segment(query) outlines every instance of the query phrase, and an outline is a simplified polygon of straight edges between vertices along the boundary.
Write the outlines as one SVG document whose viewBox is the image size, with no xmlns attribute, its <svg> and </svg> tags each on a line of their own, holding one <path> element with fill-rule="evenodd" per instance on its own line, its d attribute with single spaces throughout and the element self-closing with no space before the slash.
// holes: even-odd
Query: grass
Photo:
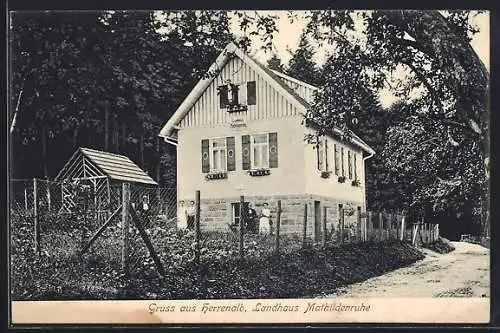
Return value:
<svg viewBox="0 0 500 333">
<path fill-rule="evenodd" d="M 20 230 L 14 234 L 11 249 L 11 291 L 13 300 L 117 299 L 216 299 L 239 298 L 286 298 L 310 297 L 333 293 L 336 288 L 367 279 L 410 264 L 425 257 L 420 251 L 406 243 L 396 242 L 386 243 L 330 244 L 325 250 L 313 244 L 302 250 L 299 237 L 281 237 L 282 250 L 277 254 L 274 250 L 274 238 L 255 235 L 245 235 L 245 257 L 240 259 L 238 253 L 238 235 L 230 233 L 202 233 L 200 265 L 194 262 L 194 236 L 192 232 L 180 231 L 153 225 L 147 231 L 165 270 L 165 276 L 160 276 L 142 240 L 135 229 L 131 229 L 130 257 L 130 272 L 127 278 L 120 271 L 122 246 L 119 227 L 112 228 L 96 241 L 88 252 L 80 258 L 77 254 L 81 245 L 79 232 L 47 231 L 42 238 L 43 250 L 40 259 L 33 252 L 28 231 Z"/>
</svg>

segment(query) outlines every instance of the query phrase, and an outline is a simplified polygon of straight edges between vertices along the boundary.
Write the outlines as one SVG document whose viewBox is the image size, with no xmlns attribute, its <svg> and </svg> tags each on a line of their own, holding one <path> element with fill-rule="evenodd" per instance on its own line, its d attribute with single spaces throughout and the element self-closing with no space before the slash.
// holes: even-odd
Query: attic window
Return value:
<svg viewBox="0 0 500 333">
<path fill-rule="evenodd" d="M 218 87 L 218 91 L 220 103 L 220 108 L 225 109 L 228 111 L 247 111 L 247 106 L 239 104 L 239 86 L 235 84 L 229 83 L 227 85 L 223 85 Z"/>
</svg>

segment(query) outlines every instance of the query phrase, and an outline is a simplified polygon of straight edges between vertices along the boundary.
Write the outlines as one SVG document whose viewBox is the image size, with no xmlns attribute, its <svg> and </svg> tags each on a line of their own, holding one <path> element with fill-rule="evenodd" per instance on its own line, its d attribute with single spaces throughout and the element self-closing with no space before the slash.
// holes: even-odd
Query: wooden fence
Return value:
<svg viewBox="0 0 500 333">
<path fill-rule="evenodd" d="M 435 224 L 425 223 L 423 219 L 419 221 L 410 221 L 407 216 L 400 214 L 393 214 L 389 213 L 368 211 L 361 219 L 362 226 L 361 230 L 365 231 L 362 237 L 363 240 L 376 242 L 397 240 L 410 242 L 414 245 L 423 245 L 431 243 L 435 241 L 439 238 L 439 225 Z"/>
</svg>

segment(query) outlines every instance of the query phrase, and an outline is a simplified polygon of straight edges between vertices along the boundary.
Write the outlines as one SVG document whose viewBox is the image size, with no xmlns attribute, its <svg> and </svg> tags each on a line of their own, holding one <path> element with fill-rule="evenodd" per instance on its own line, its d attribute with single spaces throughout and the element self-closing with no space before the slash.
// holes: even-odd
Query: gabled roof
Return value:
<svg viewBox="0 0 500 333">
<path fill-rule="evenodd" d="M 291 103 L 296 107 L 299 112 L 305 113 L 311 106 L 310 103 L 303 98 L 280 78 L 283 78 L 304 86 L 310 89 L 318 89 L 318 88 L 289 76 L 270 69 L 260 63 L 249 55 L 245 53 L 232 42 L 230 42 L 217 58 L 210 68 L 208 72 L 218 72 L 231 58 L 233 54 L 241 59 L 245 63 L 259 74 Z M 199 81 L 160 131 L 159 136 L 164 138 L 168 142 L 175 144 L 176 139 L 173 133 L 176 130 L 179 123 L 189 111 L 215 78 L 214 74 Z M 352 134 L 352 142 L 357 146 L 371 154 L 375 153 L 373 149 L 356 135 Z M 336 134 L 341 134 L 341 130 L 335 129 Z"/>
<path fill-rule="evenodd" d="M 87 163 L 89 162 L 93 164 L 94 169 L 97 169 L 102 175 L 114 180 L 125 182 L 130 182 L 148 184 L 159 185 L 149 175 L 126 156 L 80 147 L 72 156 L 61 170 L 56 177 L 56 180 L 64 179 L 66 176 L 71 166 L 80 159 L 83 164 L 83 158 L 85 158 Z"/>
</svg>

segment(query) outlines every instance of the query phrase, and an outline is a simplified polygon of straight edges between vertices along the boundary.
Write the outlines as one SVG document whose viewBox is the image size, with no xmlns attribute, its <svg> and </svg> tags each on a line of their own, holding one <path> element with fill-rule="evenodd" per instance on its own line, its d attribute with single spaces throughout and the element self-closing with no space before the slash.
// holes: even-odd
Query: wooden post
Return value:
<svg viewBox="0 0 500 333">
<path fill-rule="evenodd" d="M 200 253 L 201 243 L 200 245 L 201 238 L 200 217 L 200 211 L 201 213 L 200 207 L 201 203 L 200 202 L 200 192 L 198 189 L 195 194 L 195 210 L 196 208 L 195 215 L 195 262 L 199 264 L 200 258 Z"/>
<path fill-rule="evenodd" d="M 307 202 L 304 206 L 304 211 L 303 228 L 303 232 L 302 247 L 304 247 L 306 246 L 307 238 L 307 222 L 308 210 L 308 206 Z"/>
<path fill-rule="evenodd" d="M 244 197 L 242 194 L 240 197 L 239 223 L 239 230 L 239 254 L 240 258 L 243 258 L 244 254 Z"/>
<path fill-rule="evenodd" d="M 339 210 L 340 218 L 339 225 L 340 223 L 340 237 L 341 243 L 344 243 L 344 209 L 342 206 Z"/>
<path fill-rule="evenodd" d="M 34 178 L 33 181 L 33 201 L 34 231 L 34 245 L 35 253 L 40 256 L 40 229 L 38 211 L 38 183 L 36 178 Z"/>
<path fill-rule="evenodd" d="M 327 240 L 327 220 L 327 207 L 323 207 L 323 223 L 322 228 L 323 226 L 323 248 L 326 248 Z"/>
<path fill-rule="evenodd" d="M 134 208 L 129 206 L 129 210 L 133 220 L 138 230 L 140 235 L 144 242 L 150 254 L 150 255 L 154 262 L 160 275 L 165 276 L 165 272 L 160 260 L 156 253 L 152 244 L 145 230 L 144 229 L 143 224 L 140 222 L 136 212 Z"/>
<path fill-rule="evenodd" d="M 122 272 L 126 278 L 129 272 L 129 257 L 129 221 L 128 217 L 130 205 L 130 183 L 123 183 L 122 186 L 122 251 L 121 266 Z"/>
<path fill-rule="evenodd" d="M 404 240 L 405 226 L 405 216 L 403 213 L 401 221 L 400 237 L 400 241 L 403 241 Z"/>
<path fill-rule="evenodd" d="M 280 228 L 281 210 L 281 200 L 278 200 L 277 204 L 278 204 L 277 210 L 276 227 L 276 253 L 279 253 L 280 241 Z"/>
</svg>

